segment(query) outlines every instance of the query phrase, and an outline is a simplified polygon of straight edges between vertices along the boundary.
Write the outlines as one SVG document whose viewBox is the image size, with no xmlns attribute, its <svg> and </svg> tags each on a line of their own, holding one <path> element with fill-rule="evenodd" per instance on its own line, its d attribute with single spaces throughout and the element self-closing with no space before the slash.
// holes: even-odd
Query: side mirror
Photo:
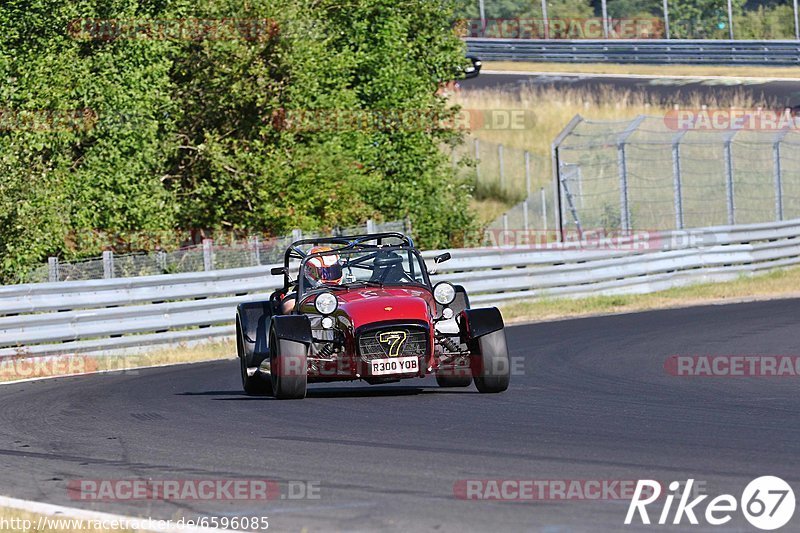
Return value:
<svg viewBox="0 0 800 533">
<path fill-rule="evenodd" d="M 448 251 L 444 253 L 439 255 L 434 258 L 434 263 L 437 264 L 445 262 L 451 259 L 451 255 Z"/>
<path fill-rule="evenodd" d="M 288 269 L 285 267 L 273 267 L 271 270 L 271 274 L 274 275 L 284 275 L 288 274 Z"/>
</svg>

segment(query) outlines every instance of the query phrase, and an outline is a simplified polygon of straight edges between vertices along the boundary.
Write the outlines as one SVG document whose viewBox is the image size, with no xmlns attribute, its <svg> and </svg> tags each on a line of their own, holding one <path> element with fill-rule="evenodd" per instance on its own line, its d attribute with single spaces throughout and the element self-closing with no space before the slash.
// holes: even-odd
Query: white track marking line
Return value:
<svg viewBox="0 0 800 533">
<path fill-rule="evenodd" d="M 89 522 L 99 521 L 109 523 L 113 521 L 124 521 L 129 525 L 134 522 L 138 525 L 140 530 L 162 533 L 232 533 L 230 530 L 176 524 L 174 520 L 170 522 L 162 519 L 152 519 L 148 524 L 148 519 L 86 510 L 61 506 L 28 500 L 24 500 L 0 496 L 0 508 L 8 508 L 65 520 L 72 518 Z M 160 528 L 158 522 L 167 522 L 164 526 Z"/>
</svg>

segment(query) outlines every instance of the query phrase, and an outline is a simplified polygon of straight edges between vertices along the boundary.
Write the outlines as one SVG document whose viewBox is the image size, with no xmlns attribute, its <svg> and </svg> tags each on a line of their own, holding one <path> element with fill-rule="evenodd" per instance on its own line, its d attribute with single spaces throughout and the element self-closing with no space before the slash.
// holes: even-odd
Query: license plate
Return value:
<svg viewBox="0 0 800 533">
<path fill-rule="evenodd" d="M 371 376 L 404 373 L 417 373 L 419 370 L 419 359 L 413 355 L 408 357 L 399 357 L 388 359 L 379 359 L 370 361 Z"/>
</svg>

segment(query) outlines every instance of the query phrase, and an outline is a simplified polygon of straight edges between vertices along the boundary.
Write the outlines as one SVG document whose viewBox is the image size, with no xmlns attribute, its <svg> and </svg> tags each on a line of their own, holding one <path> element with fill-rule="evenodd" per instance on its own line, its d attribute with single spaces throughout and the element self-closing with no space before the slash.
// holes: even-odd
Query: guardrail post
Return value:
<svg viewBox="0 0 800 533">
<path fill-rule="evenodd" d="M 500 181 L 500 189 L 502 195 L 505 191 L 505 178 L 504 167 L 503 148 L 503 144 L 498 144 L 497 150 L 498 152 L 499 177 Z"/>
<path fill-rule="evenodd" d="M 778 133 L 773 144 L 773 168 L 774 176 L 775 198 L 775 214 L 777 222 L 784 220 L 783 205 L 782 167 L 781 160 L 781 142 L 788 132 L 790 130 L 786 129 Z"/>
<path fill-rule="evenodd" d="M 104 279 L 110 279 L 114 278 L 114 258 L 113 251 L 107 250 L 102 252 L 103 271 L 103 275 Z"/>
<path fill-rule="evenodd" d="M 59 282 L 59 262 L 57 257 L 48 257 L 48 280 L 51 282 Z"/>
<path fill-rule="evenodd" d="M 737 131 L 733 131 L 725 136 L 724 143 L 724 160 L 726 187 L 727 208 L 728 218 L 728 225 L 735 225 L 735 195 L 733 177 L 732 144 L 732 140 Z"/>
<path fill-rule="evenodd" d="M 210 271 L 214 269 L 213 250 L 213 239 L 203 239 L 202 243 L 203 253 L 204 271 Z"/>
<path fill-rule="evenodd" d="M 684 219 L 682 199 L 682 183 L 680 153 L 680 143 L 681 139 L 686 132 L 685 131 L 678 134 L 673 138 L 672 149 L 673 182 L 674 194 L 674 205 L 676 229 L 681 230 L 684 228 Z"/>
<path fill-rule="evenodd" d="M 376 233 L 375 222 L 371 219 L 367 219 L 366 224 L 366 230 L 367 234 Z"/>
<path fill-rule="evenodd" d="M 303 239 L 303 234 L 301 229 L 293 229 L 292 232 L 292 239 L 293 241 L 297 241 Z"/>
<path fill-rule="evenodd" d="M 526 198 L 529 198 L 531 194 L 531 185 L 530 162 L 530 153 L 526 150 L 524 153 L 525 172 L 526 188 Z"/>
<path fill-rule="evenodd" d="M 250 237 L 250 243 L 251 259 L 254 266 L 258 266 L 261 264 L 260 259 L 260 240 L 258 235 Z"/>
<path fill-rule="evenodd" d="M 508 232 L 508 217 L 507 213 L 504 213 L 502 216 L 502 220 L 503 230 L 504 232 Z"/>
</svg>

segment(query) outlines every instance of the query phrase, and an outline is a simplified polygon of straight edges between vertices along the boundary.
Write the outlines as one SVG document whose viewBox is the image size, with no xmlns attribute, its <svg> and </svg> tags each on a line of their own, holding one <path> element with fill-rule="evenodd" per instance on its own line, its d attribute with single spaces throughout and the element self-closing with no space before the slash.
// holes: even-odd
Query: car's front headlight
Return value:
<svg viewBox="0 0 800 533">
<path fill-rule="evenodd" d="M 440 282 L 433 287 L 433 294 L 435 301 L 441 305 L 448 305 L 455 300 L 456 292 L 454 286 L 448 282 Z"/>
<path fill-rule="evenodd" d="M 315 302 L 315 307 L 317 311 L 321 314 L 326 315 L 332 314 L 336 310 L 338 306 L 338 302 L 336 297 L 332 294 L 328 292 L 323 292 L 316 297 Z"/>
</svg>

